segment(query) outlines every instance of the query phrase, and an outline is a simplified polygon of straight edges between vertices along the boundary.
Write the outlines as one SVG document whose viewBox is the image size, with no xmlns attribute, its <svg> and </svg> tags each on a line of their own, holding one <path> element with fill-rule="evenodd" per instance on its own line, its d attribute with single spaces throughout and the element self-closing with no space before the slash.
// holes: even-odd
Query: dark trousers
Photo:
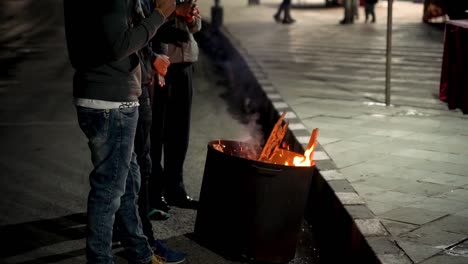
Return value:
<svg viewBox="0 0 468 264">
<path fill-rule="evenodd" d="M 149 208 L 149 180 L 152 168 L 152 163 L 150 153 L 150 135 L 152 120 L 152 113 L 150 99 L 148 98 L 140 98 L 139 101 L 140 106 L 138 108 L 139 115 L 136 130 L 134 142 L 134 151 L 136 155 L 136 161 L 139 167 L 141 178 L 141 184 L 138 196 L 138 211 L 142 224 L 143 233 L 148 239 L 150 241 L 154 240 L 152 225 L 148 216 Z M 117 218 L 114 225 L 114 232 L 117 237 L 119 241 L 119 236 L 122 231 L 122 226 L 120 221 Z M 143 87 L 143 89 L 147 89 L 147 87 Z"/>
<path fill-rule="evenodd" d="M 152 162 L 150 154 L 151 145 L 150 142 L 150 136 L 152 121 L 152 112 L 150 100 L 149 98 L 144 98 L 139 100 L 140 105 L 139 108 L 139 118 L 138 120 L 135 138 L 135 152 L 137 156 L 137 162 L 140 168 L 141 180 L 141 185 L 138 200 L 139 213 L 142 223 L 143 232 L 151 242 L 154 238 L 152 225 L 148 216 L 149 208 L 149 183 L 152 167 Z M 147 87 L 143 87 L 143 89 L 148 89 Z"/>
<path fill-rule="evenodd" d="M 290 12 L 291 0 L 283 0 L 281 4 L 280 4 L 276 13 L 276 16 L 279 17 L 280 17 L 282 12 L 284 12 L 284 17 L 286 18 L 290 18 Z"/>
<path fill-rule="evenodd" d="M 162 87 L 156 86 L 154 90 L 153 101 L 153 122 L 151 130 L 151 158 L 153 162 L 153 169 L 150 181 L 151 198 L 163 195 L 164 192 L 175 192 L 184 188 L 183 179 L 183 167 L 189 143 L 191 117 L 192 97 L 193 93 L 192 82 L 193 67 L 191 63 L 176 63 L 170 65 L 167 73 L 165 77 L 166 81 L 166 86 Z"/>
<path fill-rule="evenodd" d="M 365 20 L 367 21 L 370 14 L 372 17 L 372 21 L 375 22 L 375 3 L 366 3 L 365 6 Z"/>
</svg>

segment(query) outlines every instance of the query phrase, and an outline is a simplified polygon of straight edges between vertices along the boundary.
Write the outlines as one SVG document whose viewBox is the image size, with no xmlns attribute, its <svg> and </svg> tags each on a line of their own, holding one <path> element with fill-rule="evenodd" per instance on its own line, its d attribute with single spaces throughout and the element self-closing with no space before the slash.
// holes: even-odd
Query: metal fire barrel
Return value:
<svg viewBox="0 0 468 264">
<path fill-rule="evenodd" d="M 199 241 L 217 251 L 230 257 L 243 257 L 256 262 L 277 263 L 285 263 L 294 258 L 300 230 L 305 210 L 313 173 L 313 167 L 298 167 L 267 163 L 245 157 L 246 153 L 258 150 L 258 146 L 242 142 L 225 140 L 209 142 L 202 183 L 194 232 Z M 213 146 L 217 144 L 223 146 L 222 150 Z"/>
</svg>

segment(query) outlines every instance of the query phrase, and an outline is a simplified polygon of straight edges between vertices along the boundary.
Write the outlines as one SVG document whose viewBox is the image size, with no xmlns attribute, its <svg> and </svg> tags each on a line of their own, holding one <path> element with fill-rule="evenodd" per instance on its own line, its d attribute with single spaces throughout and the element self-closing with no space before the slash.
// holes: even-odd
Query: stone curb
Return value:
<svg viewBox="0 0 468 264">
<path fill-rule="evenodd" d="M 354 189 L 349 182 L 341 173 L 337 168 L 333 161 L 318 142 L 314 157 L 319 173 L 322 177 L 332 189 L 346 211 L 351 217 L 357 228 L 380 262 L 384 264 L 407 264 L 412 262 L 405 252 L 399 247 L 383 224 L 367 207 L 365 201 Z M 224 26 L 220 26 L 220 31 L 224 36 L 232 45 L 244 60 L 263 91 L 272 104 L 274 109 L 279 113 L 287 112 L 285 120 L 289 122 L 288 128 L 294 138 L 301 146 L 303 150 L 306 148 L 310 137 L 310 132 L 298 117 L 293 110 L 282 98 L 273 84 L 262 70 L 261 66 L 252 57 L 248 55 L 248 51 L 234 38 Z"/>
</svg>

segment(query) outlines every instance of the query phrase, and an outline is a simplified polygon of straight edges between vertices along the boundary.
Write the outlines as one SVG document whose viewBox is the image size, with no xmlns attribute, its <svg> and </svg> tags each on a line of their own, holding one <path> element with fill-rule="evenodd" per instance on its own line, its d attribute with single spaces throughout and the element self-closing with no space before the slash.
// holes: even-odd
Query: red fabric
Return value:
<svg viewBox="0 0 468 264">
<path fill-rule="evenodd" d="M 450 110 L 460 108 L 464 114 L 468 114 L 468 30 L 468 20 L 453 20 L 446 23 L 444 45 L 444 49 L 442 67 L 439 96 L 439 99 L 447 103 Z"/>
</svg>

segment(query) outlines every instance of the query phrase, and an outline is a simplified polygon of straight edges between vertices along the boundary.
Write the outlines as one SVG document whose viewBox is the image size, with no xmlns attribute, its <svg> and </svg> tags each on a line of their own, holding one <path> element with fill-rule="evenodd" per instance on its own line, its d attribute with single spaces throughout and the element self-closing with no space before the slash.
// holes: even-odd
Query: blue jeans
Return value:
<svg viewBox="0 0 468 264">
<path fill-rule="evenodd" d="M 134 142 L 138 118 L 138 107 L 105 110 L 88 108 L 77 106 L 77 110 L 79 125 L 88 139 L 88 145 L 91 151 L 91 157 L 94 168 L 89 177 L 91 187 L 88 198 L 87 220 L 87 233 L 86 250 L 88 263 L 96 264 L 101 263 L 109 264 L 113 263 L 112 256 L 112 236 L 115 217 L 119 220 L 123 229 L 121 240 L 122 244 L 126 250 L 129 262 L 137 264 L 149 262 L 153 254 L 147 240 L 142 231 L 141 221 L 138 212 L 137 202 L 140 185 L 140 174 L 134 151 Z"/>
</svg>

